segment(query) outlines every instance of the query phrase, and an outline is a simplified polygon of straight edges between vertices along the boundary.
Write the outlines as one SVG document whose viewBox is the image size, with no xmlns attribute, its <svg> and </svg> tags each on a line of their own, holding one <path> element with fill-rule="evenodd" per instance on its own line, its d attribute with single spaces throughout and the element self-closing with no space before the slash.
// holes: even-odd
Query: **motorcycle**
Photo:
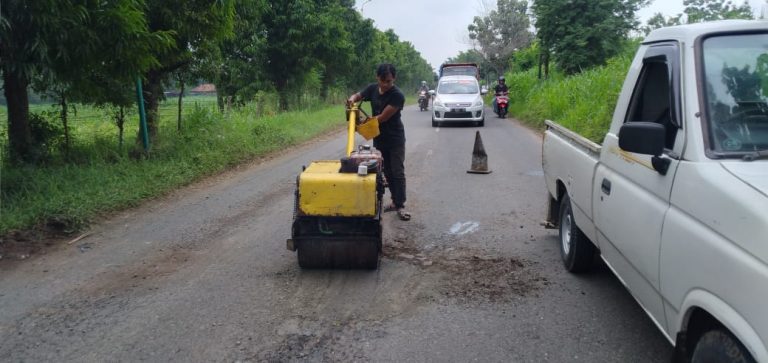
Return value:
<svg viewBox="0 0 768 363">
<path fill-rule="evenodd" d="M 424 111 L 428 109 L 429 97 L 426 91 L 423 90 L 419 92 L 419 95 L 418 102 L 420 109 L 420 111 Z"/>
<path fill-rule="evenodd" d="M 505 118 L 508 111 L 508 92 L 503 92 L 496 94 L 495 99 L 496 103 L 496 107 L 495 112 L 499 118 Z"/>
</svg>

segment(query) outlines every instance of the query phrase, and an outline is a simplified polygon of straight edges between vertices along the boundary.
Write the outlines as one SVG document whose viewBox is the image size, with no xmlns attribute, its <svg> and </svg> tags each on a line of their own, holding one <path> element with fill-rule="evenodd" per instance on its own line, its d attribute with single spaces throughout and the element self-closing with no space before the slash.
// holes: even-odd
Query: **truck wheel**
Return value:
<svg viewBox="0 0 768 363">
<path fill-rule="evenodd" d="M 733 335 L 726 331 L 718 328 L 707 332 L 701 336 L 694 349 L 691 360 L 692 363 L 715 363 L 719 362 L 748 363 L 752 363 L 756 362 L 749 352 Z"/>
<path fill-rule="evenodd" d="M 560 227 L 559 231 L 561 256 L 565 267 L 567 271 L 575 273 L 588 271 L 591 267 L 594 258 L 595 248 L 591 241 L 586 237 L 578 227 L 575 222 L 569 197 L 565 194 L 560 204 Z"/>
</svg>

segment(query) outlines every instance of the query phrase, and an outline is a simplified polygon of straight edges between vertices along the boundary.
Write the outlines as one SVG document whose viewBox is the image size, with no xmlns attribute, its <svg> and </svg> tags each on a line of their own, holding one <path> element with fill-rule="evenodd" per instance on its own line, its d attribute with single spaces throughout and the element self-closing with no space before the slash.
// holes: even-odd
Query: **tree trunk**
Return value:
<svg viewBox="0 0 768 363">
<path fill-rule="evenodd" d="M 549 51 L 546 51 L 544 57 L 544 77 L 548 79 L 549 73 L 550 53 Z"/>
<path fill-rule="evenodd" d="M 178 99 L 178 112 L 177 127 L 177 131 L 181 131 L 182 125 L 182 101 L 184 90 L 184 88 L 185 84 L 182 76 L 180 76 L 180 91 Z"/>
<path fill-rule="evenodd" d="M 15 160 L 24 161 L 31 161 L 33 144 L 29 119 L 28 81 L 20 77 L 16 74 L 3 68 L 4 92 L 7 103 L 8 117 L 8 138 L 10 149 L 11 158 Z"/>
<path fill-rule="evenodd" d="M 325 76 L 323 80 L 320 95 L 321 100 L 325 102 L 329 101 L 328 100 L 329 95 L 329 91 L 331 87 L 334 82 L 333 78 Z"/>
<path fill-rule="evenodd" d="M 541 80 L 542 79 L 542 75 L 543 61 L 544 55 L 543 51 L 544 50 L 540 51 L 538 59 L 538 70 L 537 79 Z"/>
<path fill-rule="evenodd" d="M 160 119 L 159 118 L 158 109 L 160 100 L 163 95 L 162 74 L 156 71 L 148 71 L 146 82 L 143 87 L 145 104 L 145 108 L 147 119 L 148 136 L 149 136 L 150 143 L 154 143 L 157 137 Z"/>
<path fill-rule="evenodd" d="M 287 82 L 284 78 L 280 78 L 275 81 L 275 86 L 278 93 L 279 101 L 279 109 L 282 111 L 287 111 L 289 106 L 288 96 L 287 92 L 288 92 L 287 88 L 288 88 Z"/>
<path fill-rule="evenodd" d="M 68 107 L 66 97 L 63 93 L 60 96 L 60 102 L 61 110 L 60 115 L 64 129 L 65 141 L 65 153 L 69 154 L 70 146 L 70 138 L 68 126 Z"/>
<path fill-rule="evenodd" d="M 287 111 L 288 109 L 288 98 L 286 93 L 284 92 L 280 92 L 279 95 L 279 109 L 282 111 Z"/>
<path fill-rule="evenodd" d="M 119 149 L 121 150 L 123 149 L 124 141 L 124 121 L 125 117 L 124 110 L 124 106 L 120 106 L 117 114 L 116 121 L 117 126 L 119 131 Z"/>
<path fill-rule="evenodd" d="M 217 104 L 220 112 L 223 113 L 224 111 L 224 99 L 223 90 L 222 92 L 218 86 L 217 87 Z"/>
</svg>

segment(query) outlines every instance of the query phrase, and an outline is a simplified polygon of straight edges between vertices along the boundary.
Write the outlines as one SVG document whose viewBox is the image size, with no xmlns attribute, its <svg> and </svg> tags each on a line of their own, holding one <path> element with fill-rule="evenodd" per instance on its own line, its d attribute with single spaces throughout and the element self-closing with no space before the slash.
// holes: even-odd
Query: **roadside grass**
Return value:
<svg viewBox="0 0 768 363">
<path fill-rule="evenodd" d="M 198 102 L 185 101 L 183 127 L 179 133 L 176 129 L 176 115 L 166 110 L 176 108 L 176 103 L 169 100 L 162 105 L 160 112 L 161 119 L 158 140 L 146 159 L 131 157 L 129 151 L 135 149 L 138 127 L 135 114 L 127 119 L 125 130 L 126 147 L 118 149 L 117 128 L 101 109 L 80 107 L 78 117 L 89 116 L 94 120 L 79 120 L 71 125 L 71 146 L 66 156 L 67 162 L 55 162 L 33 166 L 25 166 L 3 163 L 0 175 L 0 237 L 13 230 L 44 228 L 71 233 L 85 228 L 96 216 L 137 205 L 143 200 L 165 194 L 169 191 L 253 158 L 301 142 L 344 124 L 344 106 L 333 106 L 315 110 L 271 114 L 254 103 L 228 112 L 219 112 L 214 99 L 212 103 L 205 100 Z M 3 135 L 2 144 L 8 138 Z"/>
<path fill-rule="evenodd" d="M 520 120 L 538 129 L 545 128 L 544 121 L 548 119 L 557 122 L 591 140 L 600 143 L 610 125 L 617 99 L 636 48 L 632 46 L 622 54 L 609 60 L 606 65 L 585 71 L 576 75 L 567 77 L 556 70 L 550 73 L 550 77 L 545 80 L 537 80 L 537 70 L 533 69 L 506 75 L 510 96 L 510 113 Z"/>
</svg>

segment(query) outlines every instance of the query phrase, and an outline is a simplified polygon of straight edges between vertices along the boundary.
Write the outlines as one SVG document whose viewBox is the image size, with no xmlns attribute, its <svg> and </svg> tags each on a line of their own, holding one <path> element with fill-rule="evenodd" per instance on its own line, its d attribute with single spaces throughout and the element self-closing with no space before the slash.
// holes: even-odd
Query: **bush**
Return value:
<svg viewBox="0 0 768 363">
<path fill-rule="evenodd" d="M 65 131 L 58 118 L 58 113 L 54 111 L 46 111 L 42 112 L 29 114 L 29 121 L 30 131 L 33 143 L 36 147 L 34 151 L 33 161 L 37 163 L 44 163 L 49 162 L 63 151 L 65 147 Z"/>
<path fill-rule="evenodd" d="M 633 44 L 622 54 L 609 60 L 607 65 L 591 69 L 573 76 L 567 77 L 555 69 L 546 80 L 537 80 L 537 69 L 533 69 L 508 75 L 507 80 L 510 93 L 510 113 L 519 119 L 535 127 L 543 129 L 545 119 L 553 120 L 594 141 L 599 143 L 609 128 L 618 96 L 637 45 Z"/>
<path fill-rule="evenodd" d="M 343 106 L 328 107 L 315 111 L 288 112 L 263 117 L 252 111 L 259 106 L 250 104 L 221 114 L 213 101 L 207 105 L 196 105 L 186 112 L 181 133 L 176 130 L 176 115 L 162 112 L 158 141 L 152 147 L 148 158 L 139 161 L 126 156 L 129 152 L 118 149 L 113 124 L 108 115 L 99 119 L 73 123 L 70 132 L 79 142 L 69 151 L 72 157 L 37 166 L 4 164 L 0 177 L 0 237 L 13 229 L 28 229 L 38 226 L 46 226 L 68 233 L 83 229 L 96 216 L 135 205 L 146 199 L 161 195 L 169 191 L 242 162 L 308 139 L 318 134 L 345 125 Z M 39 135 L 58 140 L 60 130 L 52 122 L 36 122 Z M 133 121 L 125 132 L 135 136 L 138 128 Z M 175 108 L 175 102 L 162 107 Z M 7 132 L 0 127 L 0 133 Z"/>
</svg>

